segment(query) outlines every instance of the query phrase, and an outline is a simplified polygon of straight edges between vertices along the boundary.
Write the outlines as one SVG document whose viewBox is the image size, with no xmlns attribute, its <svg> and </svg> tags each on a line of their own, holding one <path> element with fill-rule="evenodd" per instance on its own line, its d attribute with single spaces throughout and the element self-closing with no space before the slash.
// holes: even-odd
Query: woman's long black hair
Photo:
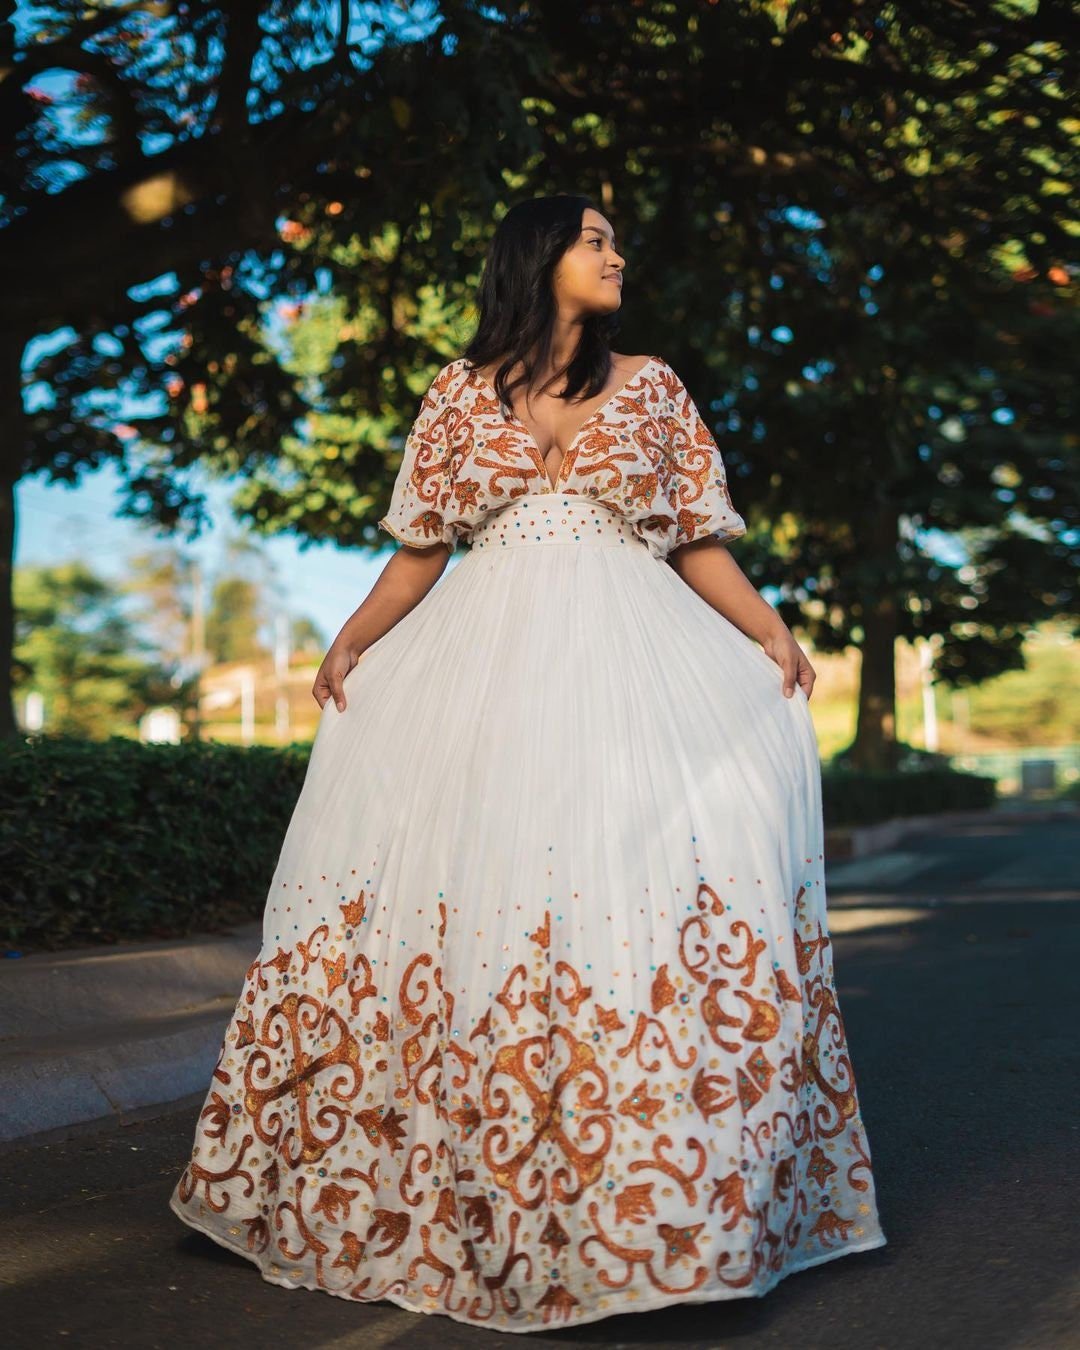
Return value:
<svg viewBox="0 0 1080 1350">
<path fill-rule="evenodd" d="M 530 390 L 537 371 L 546 368 L 550 358 L 556 311 L 552 276 L 562 255 L 580 236 L 584 211 L 594 205 L 586 196 L 563 194 L 521 201 L 509 209 L 497 227 L 487 254 L 477 295 L 478 329 L 462 355 L 472 369 L 498 361 L 493 386 L 505 408 L 512 411 L 511 392 L 523 383 Z M 619 326 L 617 312 L 589 316 L 581 325 L 581 340 L 565 370 L 556 371 L 537 392 L 541 392 L 566 373 L 565 399 L 596 397 L 604 387 L 610 372 L 610 339 Z M 520 360 L 523 372 L 509 385 L 506 378 Z"/>
</svg>

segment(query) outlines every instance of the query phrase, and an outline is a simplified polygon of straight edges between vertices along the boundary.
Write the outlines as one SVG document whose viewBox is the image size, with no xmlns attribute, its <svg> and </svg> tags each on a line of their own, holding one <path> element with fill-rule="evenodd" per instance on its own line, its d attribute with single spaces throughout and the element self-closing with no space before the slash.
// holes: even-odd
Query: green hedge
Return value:
<svg viewBox="0 0 1080 1350">
<path fill-rule="evenodd" d="M 144 744 L 121 736 L 94 742 L 69 737 L 37 736 L 0 741 L 0 937 L 8 947 L 54 948 L 138 937 L 172 937 L 214 930 L 261 915 L 286 828 L 302 787 L 311 746 L 305 742 L 282 747 Z"/>
<path fill-rule="evenodd" d="M 938 767 L 907 771 L 872 773 L 840 768 L 824 768 L 822 775 L 823 811 L 825 826 L 831 828 L 877 823 L 894 817 L 987 808 L 995 803 L 997 792 L 997 780 Z"/>
</svg>

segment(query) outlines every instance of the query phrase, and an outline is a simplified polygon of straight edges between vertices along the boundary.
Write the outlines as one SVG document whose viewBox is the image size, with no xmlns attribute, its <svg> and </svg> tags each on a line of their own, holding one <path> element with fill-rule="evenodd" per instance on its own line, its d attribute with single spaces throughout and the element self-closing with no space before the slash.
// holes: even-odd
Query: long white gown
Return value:
<svg viewBox="0 0 1080 1350">
<path fill-rule="evenodd" d="M 367 650 L 345 680 L 346 710 L 327 700 L 266 902 L 262 946 L 247 973 L 170 1206 L 185 1223 L 253 1261 L 268 1282 L 432 1313 L 509 1332 L 578 1325 L 627 1311 L 764 1294 L 791 1272 L 886 1243 L 835 983 L 826 909 L 819 757 L 806 694 L 784 697 L 779 666 L 662 562 L 672 547 L 699 534 L 742 535 L 717 445 L 674 370 L 655 357 L 582 426 L 553 485 L 530 433 L 461 359 L 443 368 L 422 399 L 383 527 L 405 543 L 472 544 L 416 607 Z"/>
</svg>

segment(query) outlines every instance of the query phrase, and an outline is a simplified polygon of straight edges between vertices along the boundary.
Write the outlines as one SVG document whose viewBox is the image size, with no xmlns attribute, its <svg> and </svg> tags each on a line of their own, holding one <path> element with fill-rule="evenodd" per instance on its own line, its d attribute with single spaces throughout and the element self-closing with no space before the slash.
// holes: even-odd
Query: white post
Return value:
<svg viewBox="0 0 1080 1350">
<path fill-rule="evenodd" d="M 918 644 L 924 732 L 924 745 L 928 751 L 937 752 L 939 747 L 939 735 L 934 688 L 931 677 L 932 643 L 929 639 L 923 639 Z"/>
<path fill-rule="evenodd" d="M 32 690 L 26 693 L 24 705 L 24 729 L 28 731 L 38 731 L 42 729 L 44 722 L 44 698 L 41 692 Z"/>
<path fill-rule="evenodd" d="M 288 740 L 290 722 L 287 686 L 289 666 L 289 623 L 287 614 L 280 611 L 275 616 L 275 675 L 277 687 L 275 705 L 275 731 L 278 742 L 282 744 Z"/>
<path fill-rule="evenodd" d="M 241 713 L 241 740 L 244 745 L 252 745 L 254 738 L 254 722 L 255 680 L 253 668 L 249 666 L 241 668 L 240 675 Z"/>
</svg>

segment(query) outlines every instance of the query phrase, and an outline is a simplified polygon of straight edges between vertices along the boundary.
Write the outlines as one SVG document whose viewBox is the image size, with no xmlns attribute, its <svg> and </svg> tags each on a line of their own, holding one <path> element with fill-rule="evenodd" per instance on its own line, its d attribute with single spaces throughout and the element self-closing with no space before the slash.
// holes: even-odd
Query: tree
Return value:
<svg viewBox="0 0 1080 1350">
<path fill-rule="evenodd" d="M 1075 298 L 1077 120 L 1070 117 L 1069 7 L 1057 0 L 994 0 L 983 6 L 927 0 L 871 7 L 854 0 L 812 6 L 779 0 L 703 6 L 690 0 L 640 0 L 624 5 L 445 2 L 423 30 L 391 8 L 341 26 L 341 8 L 189 3 L 43 12 L 41 39 L 13 50 L 0 102 L 19 149 L 3 211 L 11 311 L 0 388 L 0 559 L 10 543 L 10 483 L 26 472 L 72 478 L 111 457 L 130 475 L 129 513 L 196 527 L 201 508 L 184 475 L 195 462 L 241 479 L 233 506 L 256 529 L 371 546 L 421 388 L 462 343 L 482 251 L 493 218 L 510 198 L 554 190 L 589 191 L 614 219 L 628 252 L 628 348 L 667 353 L 718 428 L 734 495 L 753 526 L 740 556 L 758 584 L 778 584 L 787 619 L 809 624 L 818 642 L 859 645 L 865 663 L 855 758 L 869 766 L 894 757 L 892 643 L 930 623 L 946 634 L 939 678 L 980 678 L 1015 657 L 1021 630 L 1075 597 L 1078 508 L 1073 434 L 1064 413 Z M 34 89 L 35 73 L 59 66 L 75 71 L 86 136 L 78 145 Z M 46 395 L 22 412 L 16 372 L 27 340 L 67 322 L 72 330 L 28 377 Z M 960 537 L 969 571 L 941 564 L 926 531 L 938 526 Z M 118 419 L 121 393 L 146 405 Z"/>
<path fill-rule="evenodd" d="M 123 612 L 120 592 L 79 562 L 53 567 L 36 566 L 17 570 L 15 582 L 15 599 L 19 618 L 16 631 L 17 690 L 41 693 L 45 704 L 45 729 L 52 733 L 75 734 L 97 739 L 126 732 L 154 704 L 170 701 L 169 672 L 156 663 L 152 646 L 139 638 L 131 621 Z"/>
<path fill-rule="evenodd" d="M 222 662 L 257 660 L 267 656 L 267 649 L 259 639 L 258 632 L 264 620 L 260 611 L 260 595 L 254 583 L 244 577 L 224 576 L 215 583 L 207 618 L 207 649 L 215 661 Z"/>
<path fill-rule="evenodd" d="M 303 616 L 292 620 L 289 643 L 291 650 L 305 656 L 318 655 L 320 659 L 328 645 L 328 638 L 322 629 L 309 617 Z"/>
<path fill-rule="evenodd" d="M 205 661 L 204 636 L 199 630 L 197 591 L 202 585 L 199 565 L 172 542 L 157 545 L 128 559 L 120 591 L 134 604 L 129 604 L 130 620 L 139 632 L 145 634 L 168 678 L 169 694 L 162 700 L 176 706 L 182 721 L 197 738 L 199 731 L 200 674 Z"/>
<path fill-rule="evenodd" d="M 193 592 L 193 563 L 185 553 L 170 541 L 129 556 L 126 567 L 126 579 L 121 585 L 121 591 L 137 600 L 131 616 L 148 635 L 163 664 L 178 668 L 191 659 L 193 652 L 192 626 L 195 606 Z"/>
<path fill-rule="evenodd" d="M 282 440 L 308 412 L 295 380 L 275 359 L 264 315 L 268 303 L 312 292 L 327 260 L 308 244 L 321 220 L 333 219 L 342 246 L 401 220 L 417 272 L 386 260 L 384 323 L 367 338 L 354 404 L 405 430 L 430 342 L 404 322 L 394 299 L 421 272 L 451 271 L 459 232 L 455 214 L 440 215 L 459 190 L 494 201 L 502 157 L 519 158 L 523 149 L 506 123 L 526 126 L 523 114 L 492 74 L 489 23 L 469 4 L 446 4 L 424 33 L 409 15 L 390 6 L 342 24 L 350 9 L 318 2 L 281 13 L 277 5 L 136 0 L 115 6 L 40 4 L 27 25 L 8 14 L 0 29 L 0 122 L 14 151 L 3 164 L 0 271 L 6 294 L 0 356 L 0 735 L 15 731 L 9 681 L 13 625 L 11 590 L 15 483 L 29 474 L 66 482 L 111 461 L 125 478 L 123 513 L 194 535 L 205 521 L 204 501 L 187 480 L 197 462 L 222 475 L 248 474 L 277 457 Z M 380 460 L 365 511 L 372 543 L 378 488 L 389 489 L 394 466 Z M 53 335 L 23 377 L 24 355 L 33 338 Z M 459 46 L 446 41 L 447 15 L 454 20 Z M 47 72 L 62 72 L 53 93 L 44 87 Z"/>
<path fill-rule="evenodd" d="M 936 679 L 955 687 L 979 682 L 1023 664 L 1022 643 L 1042 620 L 1075 611 L 1078 553 L 1075 436 L 1069 429 L 1069 379 L 1056 353 L 1069 346 L 1073 319 L 1068 300 L 1027 299 L 1025 283 L 990 265 L 970 272 L 947 258 L 930 274 L 911 266 L 912 231 L 882 220 L 875 252 L 861 255 L 844 236 L 854 216 L 860 239 L 873 237 L 864 207 L 854 203 L 846 221 L 802 227 L 802 249 L 789 234 L 772 251 L 774 286 L 732 299 L 749 331 L 740 374 L 721 403 L 721 425 L 734 445 L 734 492 L 747 471 L 746 494 L 763 522 L 757 576 L 781 590 L 780 610 L 787 622 L 804 626 L 818 651 L 859 647 L 862 663 L 856 738 L 848 759 L 867 768 L 896 762 L 894 642 L 941 634 L 935 657 Z M 829 285 L 821 286 L 798 254 L 829 266 Z M 951 539 L 955 560 L 947 562 L 938 545 L 942 536 Z"/>
</svg>

